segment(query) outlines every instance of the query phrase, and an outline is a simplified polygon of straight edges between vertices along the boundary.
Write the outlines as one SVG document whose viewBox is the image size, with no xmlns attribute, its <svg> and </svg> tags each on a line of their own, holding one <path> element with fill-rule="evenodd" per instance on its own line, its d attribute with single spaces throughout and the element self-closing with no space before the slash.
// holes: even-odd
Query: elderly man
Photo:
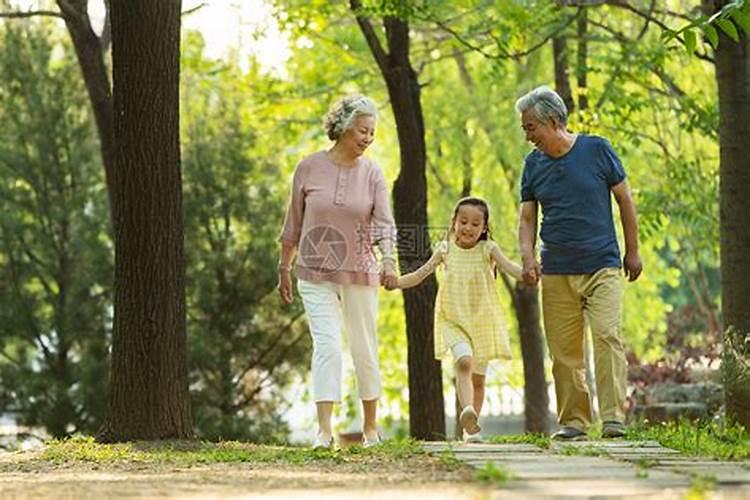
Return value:
<svg viewBox="0 0 750 500">
<path fill-rule="evenodd" d="M 566 129 L 567 110 L 562 98 L 550 88 L 541 86 L 521 97 L 516 104 L 527 139 L 536 147 L 526 158 L 522 177 L 519 237 L 524 280 L 531 285 L 541 279 L 545 331 L 553 365 L 558 417 L 561 428 L 552 438 L 567 440 L 586 439 L 586 431 L 592 420 L 590 399 L 585 379 L 584 338 L 586 324 L 591 327 L 594 349 L 595 375 L 605 438 L 623 436 L 624 408 L 626 384 L 626 361 L 621 332 L 620 316 L 623 282 L 620 272 L 621 262 L 626 278 L 635 281 L 643 270 L 638 250 L 638 229 L 636 211 L 621 161 L 606 139 L 597 136 L 572 133 Z M 610 191 L 618 202 L 625 239 L 625 257 L 621 260 L 613 220 Z M 541 237 L 541 266 L 535 258 L 538 205 L 542 208 Z"/>
</svg>

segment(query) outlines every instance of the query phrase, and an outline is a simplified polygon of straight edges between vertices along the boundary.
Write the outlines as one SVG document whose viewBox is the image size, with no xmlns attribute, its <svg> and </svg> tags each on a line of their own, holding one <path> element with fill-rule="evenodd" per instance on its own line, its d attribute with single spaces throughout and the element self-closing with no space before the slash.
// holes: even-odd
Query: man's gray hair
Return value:
<svg viewBox="0 0 750 500">
<path fill-rule="evenodd" d="M 357 94 L 346 96 L 334 103 L 324 119 L 324 127 L 329 139 L 336 141 L 340 138 L 343 133 L 351 127 L 355 118 L 362 116 L 368 116 L 377 117 L 377 107 L 373 100 L 366 96 Z"/>
<path fill-rule="evenodd" d="M 562 98 L 553 90 L 547 86 L 540 86 L 535 88 L 517 100 L 515 106 L 517 112 L 522 113 L 528 110 L 532 110 L 537 120 L 543 123 L 547 123 L 553 119 L 563 126 L 567 124 L 567 108 Z"/>
</svg>

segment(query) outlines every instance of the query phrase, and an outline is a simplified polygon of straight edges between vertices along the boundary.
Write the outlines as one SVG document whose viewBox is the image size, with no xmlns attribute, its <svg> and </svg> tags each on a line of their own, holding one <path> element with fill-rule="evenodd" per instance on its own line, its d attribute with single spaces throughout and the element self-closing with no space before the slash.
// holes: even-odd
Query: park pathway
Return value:
<svg viewBox="0 0 750 500">
<path fill-rule="evenodd" d="M 637 499 L 662 499 L 705 498 L 750 500 L 750 462 L 724 462 L 681 455 L 676 451 L 664 447 L 653 441 L 634 441 L 608 440 L 562 443 L 554 442 L 548 451 L 530 444 L 473 444 L 437 442 L 425 443 L 425 449 L 436 454 L 447 454 L 480 470 L 487 476 L 500 476 L 504 470 L 510 473 L 510 479 L 502 485 L 500 480 L 491 498 L 514 498 L 519 500 L 530 498 L 610 499 L 614 498 Z"/>
</svg>

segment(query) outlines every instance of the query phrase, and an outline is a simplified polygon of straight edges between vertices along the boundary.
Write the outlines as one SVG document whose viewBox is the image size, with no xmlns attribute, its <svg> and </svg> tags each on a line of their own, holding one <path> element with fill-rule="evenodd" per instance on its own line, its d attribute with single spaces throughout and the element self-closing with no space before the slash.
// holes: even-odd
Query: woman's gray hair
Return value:
<svg viewBox="0 0 750 500">
<path fill-rule="evenodd" d="M 537 120 L 543 123 L 547 123 L 553 119 L 563 126 L 567 124 L 567 108 L 562 98 L 553 90 L 547 86 L 540 86 L 535 88 L 517 100 L 515 106 L 517 112 L 522 113 L 531 109 Z"/>
<path fill-rule="evenodd" d="M 357 117 L 364 116 L 368 116 L 377 117 L 377 107 L 373 100 L 361 94 L 357 94 L 344 97 L 335 102 L 325 117 L 324 122 L 324 127 L 329 139 L 336 141 L 340 138 L 343 133 L 351 127 L 353 122 Z"/>
</svg>

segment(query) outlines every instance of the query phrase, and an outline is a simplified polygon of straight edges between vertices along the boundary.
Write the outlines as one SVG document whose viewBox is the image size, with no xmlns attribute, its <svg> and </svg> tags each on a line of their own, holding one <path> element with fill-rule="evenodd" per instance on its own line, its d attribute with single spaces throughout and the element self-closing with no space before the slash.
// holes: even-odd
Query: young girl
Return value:
<svg viewBox="0 0 750 500">
<path fill-rule="evenodd" d="M 449 348 L 452 352 L 456 365 L 458 398 L 462 410 L 459 416 L 464 440 L 468 442 L 481 441 L 478 419 L 484 398 L 485 376 L 488 361 L 492 359 L 510 359 L 511 355 L 508 336 L 504 327 L 494 275 L 495 266 L 517 279 L 521 280 L 521 267 L 504 256 L 498 247 L 490 238 L 488 204 L 482 199 L 470 197 L 459 200 L 456 206 L 446 240 L 439 245 L 428 262 L 414 272 L 401 276 L 398 280 L 397 288 L 407 288 L 416 286 L 443 264 L 444 273 L 435 303 L 435 358 L 442 359 Z"/>
</svg>

